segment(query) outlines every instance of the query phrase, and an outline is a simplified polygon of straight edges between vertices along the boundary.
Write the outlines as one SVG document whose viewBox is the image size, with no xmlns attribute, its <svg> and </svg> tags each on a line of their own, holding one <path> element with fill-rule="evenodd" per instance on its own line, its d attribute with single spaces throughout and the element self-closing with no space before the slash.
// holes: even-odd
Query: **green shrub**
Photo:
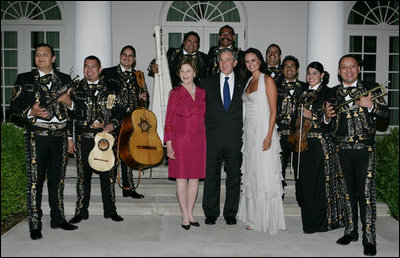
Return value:
<svg viewBox="0 0 400 258">
<path fill-rule="evenodd" d="M 13 215 L 22 214 L 26 214 L 26 186 L 27 182 L 25 158 L 25 151 L 23 133 L 23 129 L 17 127 L 10 123 L 2 123 L 1 126 L 1 222 L 7 222 Z"/>
<path fill-rule="evenodd" d="M 389 207 L 389 211 L 392 216 L 394 216 L 398 221 L 399 217 L 399 148 L 399 128 L 394 128 L 389 132 L 391 133 L 377 139 L 376 150 L 377 165 L 376 174 L 376 179 L 377 199 L 386 203 Z"/>
</svg>

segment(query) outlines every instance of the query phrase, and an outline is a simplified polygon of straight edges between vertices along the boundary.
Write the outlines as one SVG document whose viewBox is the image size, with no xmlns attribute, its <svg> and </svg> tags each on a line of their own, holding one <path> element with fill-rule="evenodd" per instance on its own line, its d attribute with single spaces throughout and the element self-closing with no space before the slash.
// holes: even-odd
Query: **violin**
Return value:
<svg viewBox="0 0 400 258">
<path fill-rule="evenodd" d="M 299 110 L 300 114 L 297 118 L 295 124 L 295 126 L 296 130 L 290 134 L 288 138 L 288 142 L 294 146 L 295 146 L 294 151 L 297 152 L 301 152 L 305 151 L 309 149 L 308 146 L 307 135 L 310 130 L 312 127 L 312 120 L 303 116 L 303 104 L 302 106 Z M 318 91 L 316 91 L 311 94 L 304 93 L 307 95 L 302 99 L 306 100 L 301 102 L 306 103 L 307 103 L 308 109 L 312 111 L 312 106 L 316 99 L 317 99 L 317 95 Z"/>
</svg>

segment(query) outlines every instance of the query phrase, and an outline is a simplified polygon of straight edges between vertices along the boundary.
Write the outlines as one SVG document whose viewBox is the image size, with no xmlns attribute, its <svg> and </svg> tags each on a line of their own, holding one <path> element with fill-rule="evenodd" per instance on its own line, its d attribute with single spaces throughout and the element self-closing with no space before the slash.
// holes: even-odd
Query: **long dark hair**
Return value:
<svg viewBox="0 0 400 258">
<path fill-rule="evenodd" d="M 254 48 L 248 48 L 243 54 L 242 58 L 243 64 L 245 64 L 245 59 L 246 54 L 250 53 L 255 54 L 260 61 L 260 65 L 259 69 L 263 74 L 267 67 L 267 65 L 261 53 L 258 49 Z M 245 81 L 251 77 L 252 75 L 252 73 L 247 69 L 246 65 L 244 65 L 242 69 L 241 74 L 242 72 L 242 79 L 243 77 Z"/>
<path fill-rule="evenodd" d="M 307 67 L 307 72 L 309 68 L 311 68 L 315 69 L 321 73 L 321 74 L 324 73 L 324 75 L 322 79 L 322 83 L 326 84 L 326 86 L 329 82 L 329 78 L 330 76 L 328 72 L 324 70 L 324 68 L 322 64 L 320 62 L 314 61 L 315 62 L 311 62 Z"/>
</svg>

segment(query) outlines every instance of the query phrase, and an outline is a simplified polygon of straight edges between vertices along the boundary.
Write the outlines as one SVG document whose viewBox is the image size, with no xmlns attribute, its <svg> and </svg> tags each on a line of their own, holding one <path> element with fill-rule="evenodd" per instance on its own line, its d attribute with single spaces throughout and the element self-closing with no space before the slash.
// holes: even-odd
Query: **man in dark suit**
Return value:
<svg viewBox="0 0 400 258">
<path fill-rule="evenodd" d="M 237 63 L 237 57 L 235 52 L 228 48 L 219 51 L 218 60 L 221 73 L 211 76 L 201 82 L 200 87 L 206 89 L 206 113 L 205 117 L 207 144 L 206 165 L 206 176 L 204 184 L 204 190 L 202 207 L 206 217 L 205 224 L 215 224 L 216 221 L 220 214 L 220 197 L 221 161 L 224 160 L 224 165 L 226 173 L 226 198 L 223 213 L 227 225 L 237 224 L 236 216 L 238 209 L 240 190 L 240 182 L 242 158 L 241 148 L 242 146 L 242 137 L 243 115 L 242 99 L 243 87 L 237 77 L 233 70 Z"/>
</svg>

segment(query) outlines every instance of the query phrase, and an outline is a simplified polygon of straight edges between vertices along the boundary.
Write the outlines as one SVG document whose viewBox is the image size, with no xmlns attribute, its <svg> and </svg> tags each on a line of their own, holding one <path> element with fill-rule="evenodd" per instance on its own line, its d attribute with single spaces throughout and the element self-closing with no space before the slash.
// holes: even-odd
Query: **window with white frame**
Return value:
<svg viewBox="0 0 400 258">
<path fill-rule="evenodd" d="M 60 32 L 63 28 L 61 23 L 62 19 L 61 11 L 56 1 L 2 1 L 1 8 L 1 27 L 2 25 L 1 43 L 1 121 L 7 121 L 9 115 L 8 111 L 11 99 L 12 88 L 18 73 L 26 72 L 35 68 L 34 59 L 34 47 L 39 43 L 48 43 L 55 49 L 56 55 L 56 68 L 59 68 L 60 60 L 61 38 Z"/>
<path fill-rule="evenodd" d="M 399 126 L 399 3 L 396 1 L 356 1 L 352 7 L 348 16 L 346 32 L 347 40 L 346 45 L 349 53 L 353 54 L 363 60 L 363 65 L 361 73 L 361 80 L 383 83 L 389 80 L 388 87 L 388 95 L 386 97 L 390 110 L 390 127 Z"/>
</svg>

